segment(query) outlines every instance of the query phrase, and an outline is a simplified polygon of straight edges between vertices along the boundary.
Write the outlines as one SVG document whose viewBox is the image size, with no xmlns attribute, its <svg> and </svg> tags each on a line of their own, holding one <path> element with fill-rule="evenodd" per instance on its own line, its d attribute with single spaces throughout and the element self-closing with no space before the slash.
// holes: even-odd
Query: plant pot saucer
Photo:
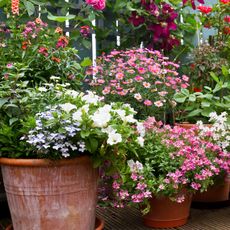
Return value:
<svg viewBox="0 0 230 230">
<path fill-rule="evenodd" d="M 104 220 L 98 217 L 96 217 L 95 224 L 95 230 L 103 230 L 104 228 Z M 5 230 L 13 230 L 13 227 L 11 223 L 9 226 L 7 226 Z"/>
</svg>

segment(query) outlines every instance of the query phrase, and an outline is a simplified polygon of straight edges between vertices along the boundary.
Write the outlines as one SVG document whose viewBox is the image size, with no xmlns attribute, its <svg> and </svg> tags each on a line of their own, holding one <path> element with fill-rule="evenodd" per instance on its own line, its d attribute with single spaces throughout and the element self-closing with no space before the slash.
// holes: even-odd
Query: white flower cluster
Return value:
<svg viewBox="0 0 230 230">
<path fill-rule="evenodd" d="M 207 133 L 213 134 L 212 135 L 212 137 L 215 142 L 222 148 L 224 152 L 229 152 L 230 150 L 230 125 L 227 120 L 227 116 L 228 116 L 227 112 L 224 112 L 219 115 L 218 116 L 216 112 L 212 112 L 209 116 L 210 117 L 209 121 L 214 124 L 210 125 L 212 126 L 206 126 L 201 122 L 203 121 L 198 121 L 197 124 L 199 128 L 200 132 L 200 135 L 207 135 Z"/>
<path fill-rule="evenodd" d="M 143 170 L 143 166 L 142 163 L 141 163 L 138 161 L 134 162 L 134 160 L 130 159 L 132 160 L 128 160 L 127 163 L 131 171 L 131 172 L 138 173 L 136 172 L 141 172 Z"/>
</svg>

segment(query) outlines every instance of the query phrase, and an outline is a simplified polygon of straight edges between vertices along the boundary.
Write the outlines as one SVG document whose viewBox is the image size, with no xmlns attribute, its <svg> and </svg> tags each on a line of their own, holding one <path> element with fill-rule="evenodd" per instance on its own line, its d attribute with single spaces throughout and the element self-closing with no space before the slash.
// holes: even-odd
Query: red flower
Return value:
<svg viewBox="0 0 230 230">
<path fill-rule="evenodd" d="M 81 26 L 80 28 L 80 32 L 83 37 L 88 37 L 90 34 L 90 27 L 86 25 L 87 26 Z"/>
<path fill-rule="evenodd" d="M 228 15 L 224 17 L 224 21 L 228 23 L 230 23 L 230 16 Z"/>
<path fill-rule="evenodd" d="M 202 92 L 202 89 L 195 87 L 193 89 L 194 92 Z"/>
<path fill-rule="evenodd" d="M 12 14 L 14 14 L 15 16 L 15 14 L 19 15 L 19 7 L 20 1 L 18 0 L 11 0 L 11 10 Z"/>
<path fill-rule="evenodd" d="M 64 36 L 60 36 L 60 39 L 59 37 L 58 41 L 56 45 L 56 48 L 61 48 L 59 47 L 65 48 L 68 44 L 69 43 L 68 39 Z"/>
<path fill-rule="evenodd" d="M 229 35 L 230 33 L 230 27 L 228 26 L 227 26 L 223 28 L 223 33 L 227 35 Z"/>
<path fill-rule="evenodd" d="M 53 56 L 51 59 L 51 60 L 56 62 L 59 63 L 61 62 L 61 59 L 58 58 Z"/>
<path fill-rule="evenodd" d="M 23 41 L 22 44 L 22 49 L 25 50 L 26 50 L 28 46 L 30 43 L 27 41 Z"/>
<path fill-rule="evenodd" d="M 48 55 L 48 49 L 45 47 L 40 47 L 38 51 L 40 53 L 47 57 Z"/>
<path fill-rule="evenodd" d="M 220 0 L 221 3 L 226 4 L 230 3 L 230 0 Z"/>
<path fill-rule="evenodd" d="M 196 9 L 195 0 L 190 0 L 190 1 L 191 4 L 193 9 L 195 10 Z M 200 4 L 204 4 L 204 0 L 197 0 Z M 189 0 L 183 0 L 182 3 L 183 1 L 183 5 L 185 5 Z"/>
<path fill-rule="evenodd" d="M 190 66 L 191 69 L 194 70 L 196 66 L 195 65 L 194 63 L 191 63 Z"/>
<path fill-rule="evenodd" d="M 205 14 L 210 14 L 208 13 L 212 12 L 212 7 L 206 6 L 198 6 L 197 9 L 201 12 Z"/>
</svg>

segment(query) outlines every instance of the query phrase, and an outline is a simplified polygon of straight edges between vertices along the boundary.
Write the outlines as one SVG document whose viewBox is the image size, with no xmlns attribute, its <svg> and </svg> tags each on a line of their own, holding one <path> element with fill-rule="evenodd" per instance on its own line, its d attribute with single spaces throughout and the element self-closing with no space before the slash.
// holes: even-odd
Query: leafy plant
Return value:
<svg viewBox="0 0 230 230">
<path fill-rule="evenodd" d="M 176 93 L 174 96 L 175 101 L 179 103 L 176 109 L 176 113 L 175 115 L 177 120 L 184 121 L 188 121 L 195 124 L 197 120 L 201 120 L 206 123 L 209 118 L 209 114 L 216 111 L 218 115 L 219 114 L 225 111 L 229 111 L 230 107 L 230 98 L 229 94 L 230 90 L 230 84 L 228 79 L 230 75 L 230 71 L 226 66 L 222 66 L 222 75 L 219 77 L 213 72 L 210 73 L 210 75 L 216 84 L 214 88 L 209 87 L 204 85 L 204 90 L 201 92 L 191 92 L 187 89 L 182 89 L 181 92 Z"/>
</svg>

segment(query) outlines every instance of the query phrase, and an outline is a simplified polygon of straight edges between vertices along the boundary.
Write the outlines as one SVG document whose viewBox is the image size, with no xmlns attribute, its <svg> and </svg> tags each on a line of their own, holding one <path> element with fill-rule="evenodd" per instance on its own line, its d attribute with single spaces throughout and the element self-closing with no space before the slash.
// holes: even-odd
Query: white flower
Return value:
<svg viewBox="0 0 230 230">
<path fill-rule="evenodd" d="M 144 137 L 145 135 L 145 128 L 143 124 L 144 123 L 137 122 L 137 130 L 141 137 Z"/>
<path fill-rule="evenodd" d="M 136 123 L 138 121 L 132 116 L 134 115 L 127 115 L 129 116 L 125 116 L 123 119 L 124 122 L 132 123 Z"/>
<path fill-rule="evenodd" d="M 138 145 L 139 144 L 142 148 L 144 145 L 144 138 L 140 136 L 140 137 L 137 138 Z"/>
<path fill-rule="evenodd" d="M 126 115 L 126 112 L 124 110 L 118 109 L 119 110 L 114 110 L 114 112 L 115 112 L 119 115 L 121 119 L 124 119 Z"/>
<path fill-rule="evenodd" d="M 115 133 L 111 132 L 111 134 L 110 132 L 108 136 L 107 143 L 110 145 L 112 145 L 122 142 L 122 138 L 121 134 L 117 133 Z"/>
<path fill-rule="evenodd" d="M 88 103 L 91 104 L 96 104 L 100 101 L 100 97 L 95 94 L 95 93 L 91 91 L 87 91 L 87 94 L 82 97 L 82 101 L 83 100 Z"/>
<path fill-rule="evenodd" d="M 78 121 L 80 121 L 78 122 L 82 121 L 82 111 L 83 110 L 79 109 L 74 113 L 73 114 L 72 116 L 73 120 Z"/>
<path fill-rule="evenodd" d="M 130 168 L 131 172 L 141 172 L 143 170 L 143 166 L 142 163 L 141 163 L 138 161 L 134 162 L 133 160 L 128 160 L 127 163 Z"/>
<path fill-rule="evenodd" d="M 103 132 L 108 134 L 112 133 L 116 133 L 116 130 L 111 127 L 113 126 L 108 126 L 107 128 L 103 128 L 102 131 Z"/>
<path fill-rule="evenodd" d="M 73 96 L 71 97 L 76 98 L 79 94 L 80 93 L 74 90 L 66 90 L 65 94 L 68 95 Z"/>
<path fill-rule="evenodd" d="M 110 121 L 111 117 L 110 113 L 108 112 L 102 111 L 104 110 L 100 111 L 100 109 L 94 113 L 91 117 L 91 118 L 93 121 L 93 126 L 96 127 L 102 128 L 107 126 L 107 123 Z"/>
<path fill-rule="evenodd" d="M 42 92 L 46 92 L 48 90 L 44 87 L 40 87 L 39 86 L 38 91 Z"/>
<path fill-rule="evenodd" d="M 70 103 L 64 103 L 66 104 L 61 104 L 59 105 L 62 109 L 63 110 L 68 113 L 72 110 L 78 108 L 76 106 Z"/>
</svg>

